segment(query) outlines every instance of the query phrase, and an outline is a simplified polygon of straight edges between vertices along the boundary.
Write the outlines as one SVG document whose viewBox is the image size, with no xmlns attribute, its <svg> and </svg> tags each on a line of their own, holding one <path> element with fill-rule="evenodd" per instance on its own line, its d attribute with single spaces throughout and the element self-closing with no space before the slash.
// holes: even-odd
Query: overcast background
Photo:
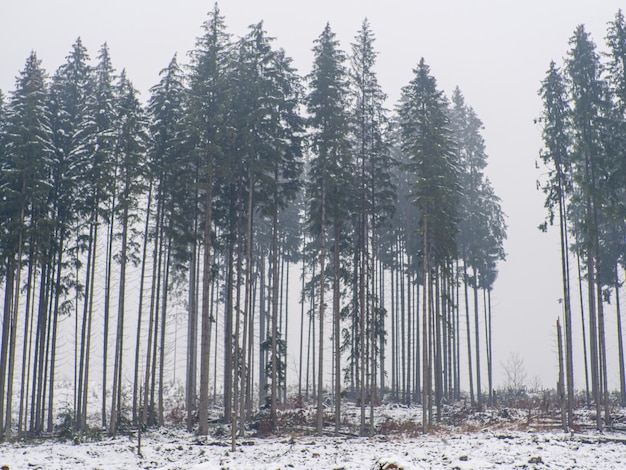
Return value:
<svg viewBox="0 0 626 470">
<path fill-rule="evenodd" d="M 248 25 L 263 20 L 265 28 L 287 52 L 302 75 L 308 73 L 312 59 L 311 46 L 328 21 L 346 52 L 366 16 L 377 38 L 379 81 L 389 97 L 388 108 L 393 108 L 419 59 L 424 57 L 440 87 L 449 95 L 457 84 L 484 123 L 489 162 L 487 171 L 508 217 L 507 261 L 501 264 L 493 295 L 494 309 L 494 352 L 496 384 L 503 382 L 501 364 L 514 352 L 523 358 L 530 381 L 553 387 L 557 380 L 555 320 L 561 312 L 558 238 L 554 230 L 546 236 L 535 228 L 544 220 L 543 196 L 535 187 L 542 170 L 534 168 L 540 146 L 540 130 L 532 121 L 540 115 L 541 103 L 537 93 L 551 59 L 560 63 L 567 52 L 569 39 L 578 24 L 584 23 L 601 51 L 607 27 L 620 6 L 620 1 L 542 0 L 433 0 L 429 1 L 371 0 L 222 0 L 219 5 L 229 31 L 236 36 L 245 34 Z M 175 52 L 185 64 L 213 1 L 188 0 L 19 0 L 5 0 L 0 8 L 0 89 L 6 94 L 14 89 L 15 80 L 31 50 L 35 50 L 50 76 L 63 61 L 79 35 L 94 60 L 101 44 L 107 41 L 115 69 L 126 69 L 128 77 L 142 93 L 143 100 Z M 617 387 L 615 325 L 613 306 L 607 314 L 611 388 Z M 583 385 L 582 358 L 578 353 L 577 385 Z M 579 318 L 574 333 L 579 336 Z"/>
</svg>

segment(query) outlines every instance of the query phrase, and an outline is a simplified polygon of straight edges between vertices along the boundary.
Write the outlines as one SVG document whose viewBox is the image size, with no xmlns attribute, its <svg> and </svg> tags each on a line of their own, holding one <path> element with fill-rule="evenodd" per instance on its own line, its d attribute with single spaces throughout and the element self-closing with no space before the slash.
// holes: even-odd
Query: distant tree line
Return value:
<svg viewBox="0 0 626 470">
<path fill-rule="evenodd" d="M 73 365 L 73 395 L 67 404 L 73 429 L 84 433 L 95 418 L 112 435 L 129 426 L 157 426 L 165 424 L 167 372 L 173 347 L 172 316 L 182 308 L 186 326 L 185 411 L 188 430 L 208 434 L 210 409 L 218 408 L 224 420 L 243 432 L 256 411 L 267 408 L 270 424 L 276 427 L 278 406 L 287 401 L 287 382 L 301 400 L 317 402 L 317 432 L 322 432 L 327 412 L 338 431 L 342 423 L 341 397 L 346 394 L 361 404 L 361 434 L 373 433 L 374 406 L 384 398 L 424 406 L 424 430 L 439 416 L 443 402 L 460 399 L 464 373 L 473 406 L 493 398 L 491 295 L 507 231 L 499 200 L 484 173 L 487 162 L 482 123 L 457 87 L 449 101 L 441 91 L 424 60 L 419 61 L 394 113 L 385 108 L 386 97 L 377 80 L 375 37 L 365 20 L 346 54 L 328 24 L 313 45 L 314 61 L 310 75 L 300 78 L 284 50 L 276 48 L 261 23 L 251 26 L 244 37 L 232 38 L 216 5 L 208 15 L 187 66 L 172 58 L 144 104 L 124 71 L 115 71 L 106 44 L 100 49 L 94 66 L 79 38 L 64 62 L 50 78 L 33 51 L 9 96 L 0 98 L 0 274 L 3 298 L 0 349 L 0 438 L 53 431 L 58 408 L 58 366 Z M 287 378 L 287 345 L 297 344 L 297 377 Z M 300 311 L 289 310 L 289 299 L 298 294 Z M 299 337 L 288 342 L 288 331 L 299 331 Z M 99 403 L 93 402 L 94 384 L 99 388 Z"/>
<path fill-rule="evenodd" d="M 626 406 L 626 384 L 623 336 L 620 305 L 620 293 L 626 267 L 626 23 L 621 9 L 609 24 L 606 36 L 607 53 L 600 53 L 583 25 L 578 26 L 569 41 L 570 48 L 562 66 L 552 61 L 539 91 L 543 101 L 543 111 L 539 120 L 543 134 L 542 160 L 549 172 L 539 185 L 546 195 L 547 220 L 540 228 L 545 231 L 551 224 L 559 227 L 563 289 L 562 294 L 564 327 L 565 371 L 562 392 L 566 402 L 567 414 L 565 426 L 571 429 L 573 424 L 574 390 L 574 343 L 582 345 L 587 404 L 595 403 L 598 430 L 611 425 L 607 355 L 616 353 L 619 366 L 619 403 Z M 607 322 L 605 313 L 610 309 L 616 314 L 615 331 L 618 347 L 614 352 L 607 348 Z M 575 342 L 572 331 L 575 311 L 582 321 L 582 342 Z"/>
</svg>

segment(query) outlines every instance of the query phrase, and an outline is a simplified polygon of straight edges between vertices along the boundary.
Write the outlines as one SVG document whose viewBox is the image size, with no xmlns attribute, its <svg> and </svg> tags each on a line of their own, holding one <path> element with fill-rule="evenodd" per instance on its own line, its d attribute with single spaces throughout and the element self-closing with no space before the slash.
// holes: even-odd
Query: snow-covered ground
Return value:
<svg viewBox="0 0 626 470">
<path fill-rule="evenodd" d="M 279 411 L 280 437 L 256 438 L 254 429 L 250 429 L 247 436 L 237 440 L 237 451 L 231 451 L 229 427 L 218 423 L 219 414 L 214 413 L 209 437 L 200 437 L 182 430 L 179 419 L 158 430 L 152 429 L 142 435 L 140 446 L 137 434 L 109 438 L 101 431 L 101 440 L 80 443 L 61 442 L 58 436 L 0 444 L 0 467 L 6 465 L 10 470 L 87 469 L 183 469 L 206 470 L 210 469 L 253 470 L 322 469 L 369 470 L 476 469 L 626 469 L 626 432 L 594 432 L 595 408 L 578 408 L 574 421 L 577 433 L 564 433 L 558 429 L 558 410 L 539 406 L 486 408 L 482 411 L 472 410 L 460 404 L 444 408 L 441 421 L 428 435 L 421 432 L 421 408 L 392 404 L 385 404 L 375 408 L 376 437 L 357 437 L 360 408 L 346 402 L 342 414 L 342 436 L 314 437 L 315 411 L 313 405 L 302 408 L 292 407 Z M 617 429 L 626 429 L 626 409 L 615 407 L 611 413 Z M 263 414 L 254 418 L 258 425 L 263 419 Z M 326 433 L 332 433 L 329 419 Z"/>
<path fill-rule="evenodd" d="M 258 470 L 297 469 L 436 469 L 457 469 L 461 470 L 502 468 L 509 469 L 615 469 L 626 468 L 626 448 L 622 435 L 613 434 L 573 435 L 555 432 L 487 431 L 468 433 L 441 433 L 410 437 L 378 437 L 370 438 L 305 436 L 262 439 L 253 438 L 240 442 L 237 450 L 232 453 L 228 440 L 202 439 L 182 431 L 165 430 L 158 432 L 151 432 L 143 436 L 140 457 L 136 438 L 121 437 L 77 445 L 50 440 L 33 443 L 7 443 L 0 445 L 0 465 L 8 465 L 10 470 L 33 469 L 250 469 Z"/>
</svg>

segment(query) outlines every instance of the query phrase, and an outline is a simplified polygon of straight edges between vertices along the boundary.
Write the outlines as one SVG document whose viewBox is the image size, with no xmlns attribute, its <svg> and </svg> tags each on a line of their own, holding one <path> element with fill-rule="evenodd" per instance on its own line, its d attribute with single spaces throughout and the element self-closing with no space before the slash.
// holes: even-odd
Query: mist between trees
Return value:
<svg viewBox="0 0 626 470">
<path fill-rule="evenodd" d="M 271 431 L 277 428 L 277 408 L 290 401 L 316 404 L 315 430 L 322 434 L 327 417 L 334 417 L 334 430 L 341 430 L 342 398 L 360 403 L 360 434 L 372 433 L 376 405 L 385 399 L 423 407 L 423 430 L 439 418 L 443 404 L 464 398 L 479 407 L 493 400 L 492 292 L 507 230 L 499 200 L 484 172 L 487 162 L 481 121 L 457 87 L 448 99 L 421 58 L 394 111 L 385 108 L 386 95 L 377 82 L 375 36 L 366 20 L 345 53 L 328 24 L 313 43 L 314 61 L 311 74 L 300 78 L 285 51 L 275 48 L 261 22 L 240 39 L 230 36 L 216 4 L 207 19 L 185 66 L 174 56 L 143 104 L 125 71 L 117 72 L 104 44 L 93 62 L 78 38 L 64 63 L 49 77 L 33 52 L 8 98 L 0 100 L 0 242 L 3 307 L 0 359 L 0 439 L 51 432 L 60 408 L 76 433 L 100 426 L 113 435 L 124 429 L 165 424 L 165 392 L 175 378 L 183 389 L 186 428 L 204 435 L 215 412 L 243 436 L 249 423 L 265 412 Z M 574 186 L 559 194 L 559 179 L 545 183 L 551 199 L 596 219 L 598 223 L 579 222 L 594 239 L 561 228 L 581 262 L 581 273 L 597 273 L 609 226 L 622 253 L 610 267 L 624 263 L 624 161 L 622 157 L 609 203 L 599 203 L 606 194 L 595 190 L 576 200 Z M 588 280 L 601 328 L 601 306 L 612 286 L 618 294 L 619 274 L 611 282 L 602 274 Z M 59 369 L 71 371 L 72 397 L 57 397 Z M 603 348 L 592 342 L 596 367 L 594 401 L 599 397 Z M 622 214 L 621 224 L 609 224 L 608 215 Z M 602 338 L 602 329 L 593 329 L 591 338 Z M 547 165 L 557 153 L 545 151 Z"/>
</svg>

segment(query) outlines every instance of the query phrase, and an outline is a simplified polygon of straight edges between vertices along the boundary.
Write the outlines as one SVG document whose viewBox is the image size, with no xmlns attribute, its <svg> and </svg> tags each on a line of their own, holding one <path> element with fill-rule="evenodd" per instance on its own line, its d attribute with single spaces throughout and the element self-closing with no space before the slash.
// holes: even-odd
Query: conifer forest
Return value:
<svg viewBox="0 0 626 470">
<path fill-rule="evenodd" d="M 391 103 L 378 80 L 376 33 L 365 19 L 349 44 L 341 44 L 329 23 L 313 41 L 311 73 L 301 75 L 261 22 L 250 26 L 243 37 L 232 36 L 216 3 L 200 26 L 194 49 L 167 62 L 147 95 L 140 97 L 127 71 L 110 56 L 107 44 L 89 52 L 78 37 L 54 72 L 45 70 L 35 51 L 28 56 L 12 90 L 0 95 L 0 441 L 55 432 L 60 420 L 78 436 L 98 429 L 111 435 L 166 425 L 174 412 L 189 432 L 207 436 L 214 421 L 230 425 L 233 437 L 261 425 L 271 434 L 281 427 L 280 411 L 288 406 L 309 407 L 311 434 L 342 433 L 346 402 L 358 407 L 359 436 L 374 435 L 377 408 L 383 401 L 421 408 L 423 433 L 438 425 L 445 405 L 462 401 L 475 410 L 497 404 L 494 369 L 506 359 L 493 355 L 492 295 L 500 264 L 506 261 L 507 218 L 486 171 L 488 159 L 482 121 L 459 87 L 445 94 L 426 60 L 419 57 L 397 103 Z M 603 54 L 582 25 L 574 29 L 563 61 L 546 63 L 546 77 L 536 77 L 542 111 L 536 120 L 544 146 L 527 160 L 542 170 L 536 187 L 545 197 L 545 221 L 539 229 L 558 232 L 563 313 L 555 328 L 555 361 L 559 360 L 558 394 L 565 429 L 573 429 L 576 406 L 592 406 L 598 430 L 611 426 L 613 408 L 626 405 L 626 379 L 621 311 L 626 270 L 626 20 L 620 10 L 607 25 Z M 584 355 L 584 368 L 574 367 L 574 355 Z M 179 389 L 181 402 L 171 403 L 172 389 Z M 607 335 L 617 338 L 616 347 L 607 347 Z M 607 367 L 611 354 L 619 369 Z"/>
</svg>

